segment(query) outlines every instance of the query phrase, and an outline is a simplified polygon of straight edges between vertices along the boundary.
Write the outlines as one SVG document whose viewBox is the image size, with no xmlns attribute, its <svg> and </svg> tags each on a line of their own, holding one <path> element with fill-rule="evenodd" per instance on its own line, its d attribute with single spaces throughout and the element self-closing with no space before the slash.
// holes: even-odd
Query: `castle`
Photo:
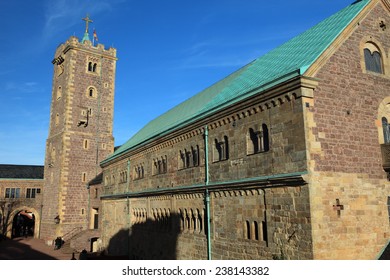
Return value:
<svg viewBox="0 0 390 280">
<path fill-rule="evenodd" d="M 39 204 L 34 207 L 25 205 L 15 207 L 10 217 L 27 210 L 33 213 L 35 218 L 34 236 L 49 241 L 60 235 L 76 248 L 79 242 L 90 242 L 91 250 L 102 251 L 113 256 L 126 256 L 132 259 L 379 259 L 390 241 L 390 96 L 388 90 L 390 86 L 390 27 L 390 0 L 361 0 L 355 2 L 303 33 L 247 65 L 150 122 L 124 144 L 114 151 L 112 128 L 116 50 L 92 45 L 88 35 L 88 24 L 83 40 L 72 37 L 57 49 L 53 62 L 54 70 L 50 124 L 43 179 L 26 183 L 26 191 L 35 182 L 41 191 Z M 1 194 L 9 198 L 16 196 L 15 179 L 0 179 Z"/>
</svg>

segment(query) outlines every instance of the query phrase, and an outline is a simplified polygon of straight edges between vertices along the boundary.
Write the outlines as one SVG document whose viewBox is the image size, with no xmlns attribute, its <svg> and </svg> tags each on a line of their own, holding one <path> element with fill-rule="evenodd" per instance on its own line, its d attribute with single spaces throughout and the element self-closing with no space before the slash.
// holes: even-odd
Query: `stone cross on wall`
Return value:
<svg viewBox="0 0 390 280">
<path fill-rule="evenodd" d="M 340 204 L 340 200 L 338 199 L 336 199 L 336 203 L 337 204 L 333 205 L 333 209 L 337 211 L 338 218 L 339 217 L 341 216 L 341 211 L 344 210 L 344 205 L 342 205 Z"/>
</svg>

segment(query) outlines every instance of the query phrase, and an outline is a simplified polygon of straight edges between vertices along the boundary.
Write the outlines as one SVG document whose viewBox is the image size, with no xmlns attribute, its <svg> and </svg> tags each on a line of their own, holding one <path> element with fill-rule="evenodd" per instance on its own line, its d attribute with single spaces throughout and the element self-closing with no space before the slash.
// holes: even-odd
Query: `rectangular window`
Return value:
<svg viewBox="0 0 390 280">
<path fill-rule="evenodd" d="M 6 188 L 5 198 L 20 198 L 20 188 Z"/>
<path fill-rule="evenodd" d="M 27 188 L 26 193 L 26 198 L 35 198 L 37 193 L 38 195 L 40 192 L 40 188 Z"/>
<path fill-rule="evenodd" d="M 86 139 L 84 139 L 83 143 L 83 147 L 84 149 L 88 149 L 89 147 L 89 141 Z"/>
<path fill-rule="evenodd" d="M 86 182 L 87 179 L 86 178 L 87 175 L 86 172 L 83 172 L 82 175 L 82 182 Z"/>
</svg>

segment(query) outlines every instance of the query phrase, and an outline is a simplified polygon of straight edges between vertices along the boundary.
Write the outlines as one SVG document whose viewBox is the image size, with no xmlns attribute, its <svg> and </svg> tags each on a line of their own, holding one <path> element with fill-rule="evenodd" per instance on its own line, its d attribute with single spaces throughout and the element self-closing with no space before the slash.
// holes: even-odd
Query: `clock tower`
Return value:
<svg viewBox="0 0 390 280">
<path fill-rule="evenodd" d="M 88 15 L 83 19 L 86 23 L 85 33 L 81 41 L 73 36 L 58 47 L 52 60 L 53 68 L 52 94 L 50 116 L 50 124 L 46 147 L 44 178 L 44 186 L 40 237 L 49 243 L 58 236 L 69 237 L 81 231 L 89 228 L 89 197 L 88 182 L 95 178 L 101 173 L 100 162 L 113 152 L 114 142 L 112 131 L 113 125 L 114 89 L 115 82 L 116 58 L 116 49 L 112 48 L 107 49 L 101 44 L 96 45 L 89 39 L 89 29 L 88 25 L 91 21 Z"/>
</svg>

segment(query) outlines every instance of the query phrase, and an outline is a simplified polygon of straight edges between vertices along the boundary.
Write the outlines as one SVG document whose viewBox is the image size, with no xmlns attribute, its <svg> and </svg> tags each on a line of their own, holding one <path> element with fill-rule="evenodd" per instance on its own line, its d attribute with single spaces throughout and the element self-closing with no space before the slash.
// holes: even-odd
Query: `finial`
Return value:
<svg viewBox="0 0 390 280">
<path fill-rule="evenodd" d="M 83 44 L 84 42 L 85 41 L 90 41 L 88 32 L 89 30 L 89 23 L 90 23 L 94 22 L 89 18 L 89 14 L 87 14 L 85 18 L 81 18 L 86 22 L 86 27 L 84 35 L 82 41 Z"/>
<path fill-rule="evenodd" d="M 81 19 L 84 20 L 86 23 L 86 28 L 85 33 L 88 33 L 89 29 L 89 25 L 90 21 L 92 23 L 93 21 L 89 18 L 89 14 L 87 14 L 85 18 Z"/>
</svg>

